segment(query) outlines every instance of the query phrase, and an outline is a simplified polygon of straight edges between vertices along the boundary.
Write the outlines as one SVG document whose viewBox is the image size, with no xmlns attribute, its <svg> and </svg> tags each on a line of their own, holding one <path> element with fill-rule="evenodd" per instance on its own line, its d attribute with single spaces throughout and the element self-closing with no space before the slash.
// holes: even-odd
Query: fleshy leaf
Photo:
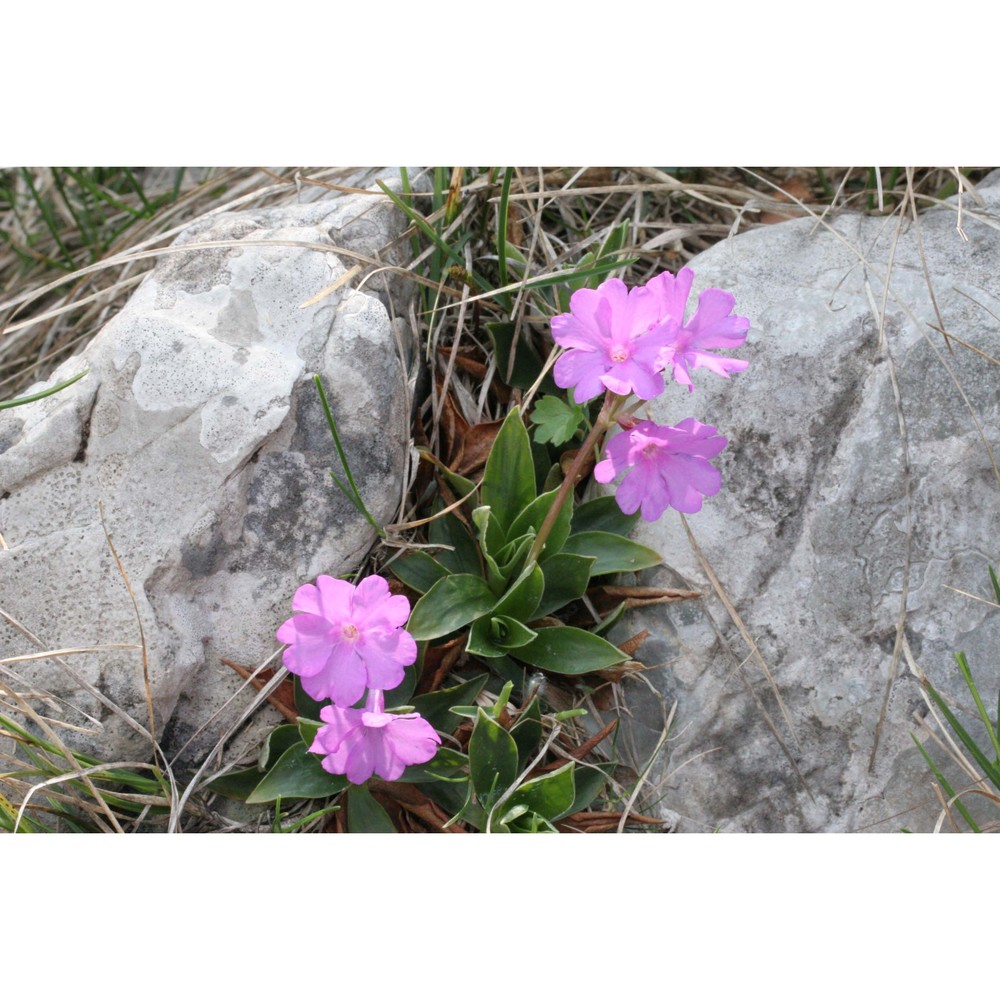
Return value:
<svg viewBox="0 0 1000 1000">
<path fill-rule="evenodd" d="M 526 622 L 537 616 L 536 609 L 542 596 L 544 585 L 544 575 L 538 565 L 533 563 L 530 567 L 526 568 L 508 590 L 489 612 L 493 616 L 507 616 Z"/>
<path fill-rule="evenodd" d="M 349 833 L 397 833 L 396 828 L 385 810 L 372 796 L 364 785 L 351 786 L 347 794 L 347 824 Z"/>
<path fill-rule="evenodd" d="M 305 745 L 300 742 L 286 750 L 271 769 L 246 800 L 249 805 L 271 802 L 278 798 L 289 799 L 327 798 L 343 790 L 349 783 L 344 775 L 333 775 L 323 769 L 320 756 L 309 752 Z"/>
<path fill-rule="evenodd" d="M 421 594 L 426 593 L 436 582 L 449 574 L 449 569 L 426 553 L 419 550 L 415 550 L 397 559 L 388 567 L 399 580 L 407 586 Z"/>
<path fill-rule="evenodd" d="M 578 506 L 574 512 L 572 528 L 574 534 L 593 531 L 603 531 L 625 536 L 629 535 L 637 524 L 640 517 L 639 513 L 625 514 L 618 505 L 613 495 L 597 497 Z"/>
<path fill-rule="evenodd" d="M 553 820 L 573 805 L 575 789 L 574 775 L 575 762 L 571 761 L 557 770 L 526 782 L 516 789 L 505 804 L 510 807 L 525 806 L 527 810 L 538 814 L 549 820 Z"/>
<path fill-rule="evenodd" d="M 457 724 L 454 716 L 448 712 L 451 707 L 474 702 L 488 679 L 488 675 L 484 673 L 455 686 L 416 696 L 412 702 L 416 711 L 435 729 L 449 733 L 453 731 Z M 443 752 L 444 748 L 438 750 L 438 757 Z"/>
<path fill-rule="evenodd" d="M 595 557 L 596 561 L 591 570 L 591 575 L 595 576 L 608 573 L 623 572 L 634 572 L 660 564 L 663 560 L 657 552 L 619 535 L 603 531 L 589 531 L 570 535 L 563 547 L 564 552 L 578 555 Z"/>
<path fill-rule="evenodd" d="M 515 538 L 533 529 L 536 536 L 556 497 L 558 490 L 553 490 L 539 496 L 528 505 L 511 526 L 510 537 Z M 567 502 L 562 507 L 551 530 L 543 551 L 543 558 L 550 557 L 560 551 L 570 532 L 573 510 L 572 503 Z"/>
<path fill-rule="evenodd" d="M 428 539 L 434 545 L 452 545 L 453 551 L 445 549 L 437 550 L 434 559 L 453 573 L 465 573 L 477 575 L 481 572 L 476 543 L 461 521 L 453 513 L 433 518 L 428 527 Z"/>
<path fill-rule="evenodd" d="M 435 639 L 462 628 L 492 609 L 496 602 L 496 596 L 482 578 L 468 574 L 455 574 L 439 580 L 414 606 L 406 627 L 415 640 L 420 641 Z"/>
<path fill-rule="evenodd" d="M 510 733 L 518 748 L 519 762 L 519 769 L 525 768 L 538 751 L 542 733 L 540 700 L 537 696 L 532 698 L 528 704 L 522 711 L 516 722 L 510 729 Z"/>
<path fill-rule="evenodd" d="M 600 637 L 584 630 L 568 626 L 558 626 L 538 630 L 538 636 L 530 643 L 511 652 L 514 657 L 540 669 L 567 675 L 578 675 L 606 668 L 625 661 L 629 658 L 613 645 Z"/>
<path fill-rule="evenodd" d="M 594 557 L 561 552 L 543 561 L 541 568 L 544 575 L 544 590 L 539 604 L 535 611 L 535 617 L 542 617 L 560 609 L 572 601 L 580 598 L 586 592 L 595 560 Z"/>
<path fill-rule="evenodd" d="M 482 504 L 489 506 L 505 534 L 515 519 L 535 498 L 535 478 L 529 438 L 521 418 L 519 407 L 514 406 L 508 415 L 495 440 L 485 467 L 480 495 Z"/>
<path fill-rule="evenodd" d="M 278 726 L 269 733 L 260 751 L 258 762 L 259 773 L 267 770 L 269 766 L 275 763 L 288 748 L 299 742 L 299 730 L 297 726 L 292 724 Z"/>
<path fill-rule="evenodd" d="M 513 783 L 517 776 L 518 758 L 516 743 L 507 731 L 481 709 L 469 743 L 470 772 L 475 791 L 481 805 L 488 809 L 486 803 L 495 800 Z"/>
</svg>

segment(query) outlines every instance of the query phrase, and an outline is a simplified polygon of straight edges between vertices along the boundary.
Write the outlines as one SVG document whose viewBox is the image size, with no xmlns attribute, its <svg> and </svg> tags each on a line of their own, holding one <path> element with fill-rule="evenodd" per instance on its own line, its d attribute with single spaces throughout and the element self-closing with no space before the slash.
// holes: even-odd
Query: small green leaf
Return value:
<svg viewBox="0 0 1000 1000">
<path fill-rule="evenodd" d="M 535 478 L 529 438 L 521 418 L 519 406 L 514 406 L 507 416 L 494 442 L 487 460 L 480 493 L 482 504 L 491 507 L 494 516 L 505 533 L 518 515 L 535 497 Z"/>
<path fill-rule="evenodd" d="M 309 753 L 301 742 L 285 751 L 274 766 L 257 786 L 247 800 L 248 805 L 271 802 L 279 798 L 288 799 L 327 798 L 343 790 L 348 784 L 346 777 L 329 773 L 322 768 L 320 755 Z"/>
<path fill-rule="evenodd" d="M 524 566 L 525 559 L 534 541 L 534 534 L 521 536 L 505 546 L 497 560 L 499 571 L 505 582 L 509 581 L 519 574 Z"/>
<path fill-rule="evenodd" d="M 530 503 L 516 519 L 510 528 L 510 537 L 514 538 L 532 530 L 536 536 L 557 495 L 558 490 L 553 490 L 538 497 Z M 573 511 L 572 502 L 566 502 L 560 511 L 546 541 L 543 552 L 543 558 L 550 557 L 561 550 L 570 532 Z"/>
<path fill-rule="evenodd" d="M 492 556 L 495 561 L 506 544 L 507 538 L 506 531 L 502 528 L 499 521 L 489 506 L 484 505 L 476 508 L 473 512 L 472 517 L 480 543 L 480 548 L 484 555 Z"/>
<path fill-rule="evenodd" d="M 470 773 L 475 791 L 481 805 L 488 809 L 486 803 L 494 800 L 512 784 L 517 776 L 518 757 L 516 744 L 508 732 L 480 709 L 476 724 L 469 742 Z"/>
<path fill-rule="evenodd" d="M 295 707 L 300 717 L 308 719 L 319 720 L 320 716 L 320 710 L 327 702 L 319 702 L 313 699 L 302 689 L 300 677 L 293 675 L 293 686 Z"/>
<path fill-rule="evenodd" d="M 491 620 L 489 616 L 484 616 L 472 624 L 466 646 L 466 652 L 474 656 L 486 659 L 492 659 L 507 655 L 507 651 L 496 644 L 492 637 Z"/>
<path fill-rule="evenodd" d="M 629 515 L 624 514 L 613 496 L 600 496 L 577 506 L 573 518 L 573 532 L 578 533 L 594 531 L 602 531 L 627 536 L 632 532 L 640 517 L 639 512 Z"/>
<path fill-rule="evenodd" d="M 516 658 L 544 670 L 567 675 L 578 675 L 606 668 L 625 661 L 629 658 L 609 642 L 587 631 L 569 626 L 558 626 L 538 630 L 538 635 L 532 642 L 511 652 Z"/>
<path fill-rule="evenodd" d="M 614 763 L 604 763 L 591 766 L 580 766 L 575 775 L 575 796 L 571 805 L 561 814 L 554 818 L 559 819 L 587 809 L 597 797 L 610 778 L 614 768 Z"/>
<path fill-rule="evenodd" d="M 450 748 L 441 746 L 433 758 L 426 763 L 408 766 L 397 780 L 401 782 L 412 783 L 448 780 L 453 778 L 468 766 L 468 756 Z"/>
<path fill-rule="evenodd" d="M 616 534 L 602 531 L 590 531 L 571 534 L 563 546 L 563 552 L 580 555 L 595 557 L 596 561 L 591 570 L 593 576 L 609 573 L 632 572 L 658 565 L 662 562 L 661 556 L 655 551 Z"/>
<path fill-rule="evenodd" d="M 488 680 L 488 675 L 484 673 L 455 686 L 416 696 L 413 700 L 414 708 L 434 729 L 449 733 L 455 729 L 457 723 L 449 714 L 450 707 L 474 702 Z"/>
<path fill-rule="evenodd" d="M 490 611 L 490 616 L 506 616 L 526 622 L 536 616 L 536 611 L 544 589 L 544 576 L 540 567 L 532 562 L 521 574 Z"/>
<path fill-rule="evenodd" d="M 419 550 L 415 550 L 394 560 L 389 568 L 398 579 L 407 586 L 421 594 L 425 593 L 439 580 L 449 575 L 449 569 L 426 553 Z"/>
<path fill-rule="evenodd" d="M 481 569 L 477 546 L 474 539 L 459 519 L 453 513 L 433 518 L 428 527 L 428 539 L 434 545 L 452 545 L 452 550 L 443 549 L 438 551 L 435 556 L 437 562 L 446 567 L 450 572 L 459 574 L 466 573 L 473 575 L 481 575 Z"/>
<path fill-rule="evenodd" d="M 290 747 L 299 742 L 299 730 L 297 726 L 292 724 L 278 726 L 269 733 L 260 751 L 258 761 L 258 773 L 266 770 Z"/>
<path fill-rule="evenodd" d="M 518 749 L 519 770 L 523 770 L 537 753 L 542 735 L 541 710 L 538 696 L 532 698 L 528 704 L 522 711 L 516 722 L 510 729 L 510 733 Z"/>
<path fill-rule="evenodd" d="M 347 824 L 349 833 L 394 833 L 398 832 L 392 821 L 381 805 L 372 797 L 365 785 L 354 785 L 347 791 Z"/>
<path fill-rule="evenodd" d="M 483 579 L 469 574 L 455 574 L 439 580 L 414 606 L 406 628 L 416 641 L 421 641 L 439 638 L 462 628 L 492 609 L 496 601 L 496 596 Z"/>
<path fill-rule="evenodd" d="M 491 637 L 494 643 L 506 652 L 517 648 L 526 644 L 536 637 L 537 633 L 517 620 L 506 616 L 498 616 L 489 618 Z"/>
<path fill-rule="evenodd" d="M 542 443 L 549 442 L 558 447 L 570 441 L 577 433 L 581 425 L 586 419 L 587 413 L 584 407 L 575 403 L 566 403 L 556 395 L 547 395 L 538 400 L 533 408 L 530 419 L 536 426 L 534 437 L 537 442 Z"/>
<path fill-rule="evenodd" d="M 403 680 L 395 688 L 384 691 L 384 705 L 387 710 L 393 710 L 409 704 L 419 678 L 419 671 L 416 664 L 405 668 Z"/>
<path fill-rule="evenodd" d="M 573 804 L 575 793 L 574 774 L 575 762 L 571 761 L 564 766 L 541 777 L 527 781 L 516 789 L 505 804 L 510 807 L 525 806 L 529 811 L 534 812 L 549 820 L 553 820 Z"/>
<path fill-rule="evenodd" d="M 595 560 L 593 556 L 582 556 L 564 552 L 560 552 L 543 560 L 541 567 L 544 577 L 544 591 L 534 615 L 539 618 L 558 610 L 583 596 L 587 589 Z"/>
<path fill-rule="evenodd" d="M 244 801 L 250 796 L 261 780 L 261 773 L 258 767 L 231 771 L 212 780 L 206 786 L 209 791 L 226 797 Z"/>
</svg>

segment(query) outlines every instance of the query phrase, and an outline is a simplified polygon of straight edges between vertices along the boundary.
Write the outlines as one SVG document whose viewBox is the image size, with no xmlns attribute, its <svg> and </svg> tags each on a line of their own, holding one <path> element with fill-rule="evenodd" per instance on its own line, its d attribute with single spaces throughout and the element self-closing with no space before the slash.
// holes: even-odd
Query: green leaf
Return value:
<svg viewBox="0 0 1000 1000">
<path fill-rule="evenodd" d="M 290 747 L 298 743 L 300 739 L 298 726 L 293 724 L 278 726 L 269 733 L 260 751 L 258 761 L 258 773 L 266 770 Z"/>
<path fill-rule="evenodd" d="M 416 664 L 405 667 L 403 680 L 395 688 L 384 691 L 384 705 L 387 710 L 397 709 L 402 706 L 410 704 L 410 700 L 419 678 L 419 671 Z"/>
<path fill-rule="evenodd" d="M 321 708 L 328 702 L 320 702 L 313 699 L 302 689 L 300 677 L 293 675 L 294 704 L 299 716 L 306 719 L 319 720 Z"/>
<path fill-rule="evenodd" d="M 534 563 L 526 568 L 490 611 L 490 616 L 505 616 L 527 622 L 536 616 L 536 611 L 544 589 L 544 575 L 540 567 Z"/>
<path fill-rule="evenodd" d="M 570 807 L 563 813 L 554 818 L 559 819 L 587 809 L 597 797 L 610 778 L 615 765 L 610 762 L 591 766 L 581 766 L 575 775 L 575 797 Z"/>
<path fill-rule="evenodd" d="M 478 507 L 473 510 L 472 519 L 476 528 L 482 554 L 491 557 L 495 560 L 506 544 L 507 536 L 505 531 L 489 506 L 483 505 Z"/>
<path fill-rule="evenodd" d="M 544 670 L 567 675 L 578 675 L 606 668 L 625 661 L 629 658 L 609 642 L 584 630 L 568 626 L 559 626 L 540 629 L 535 640 L 511 653 L 518 659 Z"/>
<path fill-rule="evenodd" d="M 439 580 L 414 606 L 406 628 L 416 641 L 421 641 L 439 638 L 462 628 L 492 609 L 496 602 L 496 596 L 482 578 L 468 574 L 455 574 Z"/>
<path fill-rule="evenodd" d="M 512 784 L 517 776 L 518 757 L 516 743 L 507 731 L 481 709 L 469 743 L 470 771 L 474 789 L 481 805 L 488 809 L 486 803 L 494 800 Z"/>
<path fill-rule="evenodd" d="M 526 644 L 536 637 L 537 633 L 517 620 L 506 616 L 496 616 L 489 619 L 492 641 L 506 652 L 515 649 Z"/>
<path fill-rule="evenodd" d="M 491 631 L 491 620 L 489 616 L 484 616 L 472 624 L 466 646 L 466 652 L 474 656 L 486 659 L 498 658 L 507 654 L 506 650 L 500 647 L 493 641 Z"/>
<path fill-rule="evenodd" d="M 516 324 L 511 322 L 486 323 L 487 334 L 490 338 L 496 359 L 496 365 L 499 376 L 505 383 L 513 388 L 530 389 L 537 379 L 544 365 L 543 360 L 528 339 L 522 336 L 515 345 Z M 544 391 L 557 394 L 561 391 L 548 372 L 540 385 Z M 513 353 L 513 364 L 510 362 Z"/>
<path fill-rule="evenodd" d="M 593 556 L 583 556 L 564 552 L 560 552 L 543 560 L 541 567 L 544 577 L 544 590 L 538 607 L 535 612 L 535 617 L 540 618 L 564 607 L 571 602 L 583 596 L 587 589 L 595 560 Z"/>
<path fill-rule="evenodd" d="M 600 496 L 577 506 L 573 518 L 573 533 L 603 531 L 625 536 L 630 534 L 639 520 L 639 512 L 627 516 L 622 512 L 613 496 Z"/>
<path fill-rule="evenodd" d="M 488 681 L 488 675 L 484 673 L 469 680 L 454 686 L 414 697 L 412 702 L 415 708 L 434 729 L 449 733 L 456 728 L 456 721 L 448 712 L 454 706 L 473 703 Z"/>
<path fill-rule="evenodd" d="M 450 748 L 441 746 L 433 758 L 426 763 L 408 766 L 396 781 L 409 783 L 430 782 L 452 779 L 468 766 L 468 756 Z"/>
<path fill-rule="evenodd" d="M 514 791 L 505 805 L 511 808 L 521 806 L 549 820 L 553 820 L 573 804 L 575 793 L 574 774 L 575 762 L 571 761 L 564 766 L 544 776 L 525 782 Z"/>
<path fill-rule="evenodd" d="M 557 447 L 571 441 L 588 415 L 584 406 L 574 403 L 567 403 L 557 396 L 549 395 L 543 397 L 536 402 L 530 417 L 532 423 L 536 425 L 534 436 L 535 440 L 540 443 L 550 442 Z"/>
<path fill-rule="evenodd" d="M 519 574 L 524 566 L 525 559 L 534 541 L 534 535 L 526 535 L 516 539 L 504 547 L 497 559 L 499 572 L 505 583 Z"/>
<path fill-rule="evenodd" d="M 616 534 L 602 531 L 590 531 L 571 534 L 563 546 L 563 552 L 580 555 L 595 557 L 596 561 L 591 570 L 593 576 L 609 573 L 632 572 L 658 565 L 662 562 L 661 556 L 655 551 Z"/>
<path fill-rule="evenodd" d="M 522 711 L 516 722 L 510 729 L 510 733 L 518 749 L 519 770 L 523 770 L 537 753 L 542 735 L 541 710 L 538 696 L 532 698 L 528 704 Z"/>
<path fill-rule="evenodd" d="M 258 785 L 246 800 L 249 805 L 271 802 L 279 798 L 290 799 L 327 798 L 343 790 L 349 784 L 345 776 L 331 774 L 322 768 L 320 755 L 309 753 L 301 742 L 285 751 L 271 770 Z"/>
<path fill-rule="evenodd" d="M 398 579 L 407 586 L 421 594 L 425 593 L 439 580 L 449 575 L 449 569 L 426 553 L 416 550 L 394 560 L 389 568 Z"/>
<path fill-rule="evenodd" d="M 222 795 L 229 798 L 246 801 L 261 780 L 261 773 L 259 767 L 250 768 L 232 771 L 218 777 L 207 783 L 207 788 L 210 792 Z"/>
<path fill-rule="evenodd" d="M 372 796 L 364 785 L 354 785 L 347 791 L 347 824 L 349 833 L 397 833 L 397 829 L 384 809 Z"/>
<path fill-rule="evenodd" d="M 480 495 L 482 504 L 489 507 L 506 536 L 509 527 L 517 517 L 535 498 L 535 478 L 529 438 L 521 418 L 519 407 L 515 406 L 507 416 L 495 440 L 486 463 Z"/>
<path fill-rule="evenodd" d="M 510 537 L 515 538 L 530 531 L 537 534 L 558 493 L 557 489 L 543 494 L 532 501 L 515 520 L 510 529 Z M 543 549 L 543 558 L 550 557 L 560 551 L 569 535 L 573 513 L 573 505 L 568 500 L 560 510 Z"/>
<path fill-rule="evenodd" d="M 324 723 L 305 719 L 300 719 L 297 727 L 300 740 L 307 750 L 311 747 L 319 730 L 323 727 Z"/>
<path fill-rule="evenodd" d="M 453 551 L 443 549 L 438 551 L 435 557 L 437 562 L 446 567 L 450 572 L 458 574 L 467 573 L 473 575 L 481 575 L 481 567 L 476 543 L 472 536 L 459 519 L 453 513 L 433 518 L 428 527 L 428 539 L 434 545 L 452 545 Z"/>
</svg>

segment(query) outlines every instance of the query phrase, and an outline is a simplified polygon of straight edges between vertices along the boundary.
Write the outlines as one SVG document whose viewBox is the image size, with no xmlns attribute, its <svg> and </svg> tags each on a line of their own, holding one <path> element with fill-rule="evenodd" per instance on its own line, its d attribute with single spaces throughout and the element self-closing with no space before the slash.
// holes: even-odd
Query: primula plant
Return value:
<svg viewBox="0 0 1000 1000">
<path fill-rule="evenodd" d="M 426 541 L 385 563 L 394 580 L 371 574 L 353 583 L 324 576 L 299 588 L 292 601 L 293 616 L 277 630 L 285 666 L 295 677 L 297 721 L 272 733 L 258 767 L 217 779 L 212 788 L 264 804 L 283 799 L 327 799 L 326 811 L 346 805 L 348 831 L 394 831 L 393 803 L 430 821 L 432 827 L 499 832 L 549 832 L 571 827 L 613 778 L 613 761 L 583 766 L 585 753 L 610 736 L 614 723 L 566 750 L 569 725 L 584 709 L 557 707 L 545 698 L 548 684 L 611 681 L 642 665 L 632 660 L 638 642 L 617 645 L 606 637 L 630 604 L 609 580 L 660 564 L 659 554 L 627 537 L 639 516 L 652 522 L 670 509 L 692 514 L 721 489 L 721 474 L 711 462 L 728 444 L 717 428 L 690 418 L 666 427 L 637 415 L 644 403 L 662 394 L 671 381 L 692 392 L 699 368 L 725 378 L 746 368 L 748 362 L 716 353 L 743 344 L 750 321 L 733 313 L 734 296 L 717 288 L 703 291 L 691 318 L 684 318 L 694 274 L 686 268 L 631 289 L 615 277 L 588 288 L 585 278 L 551 320 L 552 339 L 563 350 L 548 378 L 540 358 L 525 348 L 515 359 L 511 323 L 488 327 L 498 361 L 512 390 L 541 386 L 547 389 L 530 410 L 531 438 L 521 404 L 512 405 L 495 431 L 479 480 L 471 479 L 424 449 L 435 479 L 427 484 Z M 591 471 L 599 484 L 619 483 L 612 494 L 579 500 L 577 490 Z M 458 683 L 445 683 L 454 668 Z"/>
</svg>

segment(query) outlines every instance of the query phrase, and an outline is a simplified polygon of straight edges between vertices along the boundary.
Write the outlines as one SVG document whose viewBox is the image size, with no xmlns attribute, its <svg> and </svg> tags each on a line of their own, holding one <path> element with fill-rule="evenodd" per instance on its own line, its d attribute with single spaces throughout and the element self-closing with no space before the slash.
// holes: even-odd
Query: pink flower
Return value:
<svg viewBox="0 0 1000 1000">
<path fill-rule="evenodd" d="M 283 655 L 284 666 L 291 672 L 298 675 L 307 694 L 319 701 L 330 699 L 339 706 L 350 706 L 361 698 L 366 688 L 391 689 L 402 683 L 404 667 L 415 662 L 418 649 L 411 635 L 402 628 L 410 613 L 409 601 L 402 595 L 390 596 L 387 580 L 377 575 L 365 577 L 358 586 L 321 574 L 315 585 L 305 584 L 296 591 L 292 603 L 293 610 L 301 612 L 282 624 L 277 632 L 278 641 L 289 644 Z"/>
<path fill-rule="evenodd" d="M 652 399 L 664 390 L 663 377 L 655 366 L 660 352 L 669 342 L 669 330 L 651 331 L 660 318 L 656 298 L 641 286 L 630 290 L 619 279 L 608 279 L 595 290 L 584 288 L 576 291 L 570 299 L 571 312 L 552 317 L 552 331 L 555 342 L 568 350 L 555 362 L 554 380 L 562 389 L 575 385 L 574 398 L 577 403 L 584 403 L 608 389 L 620 395 L 634 394 L 642 399 Z"/>
<path fill-rule="evenodd" d="M 657 520 L 669 506 L 687 514 L 701 510 L 703 496 L 713 496 L 721 489 L 721 473 L 707 461 L 721 452 L 728 443 L 726 437 L 717 436 L 717 427 L 702 424 L 691 417 L 674 426 L 661 426 L 649 421 L 642 421 L 629 431 L 618 434 L 606 445 L 606 458 L 595 466 L 594 477 L 598 482 L 609 483 L 620 473 L 627 472 L 616 493 L 616 499 L 623 512 L 630 514 L 641 508 L 642 517 L 648 521 Z"/>
<path fill-rule="evenodd" d="M 397 780 L 408 765 L 427 762 L 434 757 L 441 740 L 430 724 L 417 713 L 391 714 L 384 711 L 383 691 L 371 690 L 364 709 L 341 708 L 336 706 L 323 707 L 319 715 L 327 724 L 318 731 L 309 751 L 325 755 L 321 766 L 332 774 L 345 774 L 350 782 L 359 785 L 375 774 L 387 781 Z"/>
<path fill-rule="evenodd" d="M 668 334 L 668 341 L 655 363 L 658 371 L 672 366 L 674 380 L 692 390 L 691 369 L 704 367 L 727 379 L 730 373 L 742 371 L 748 367 L 748 361 L 719 356 L 710 352 L 709 348 L 731 349 L 741 346 L 745 341 L 750 324 L 748 318 L 731 314 L 735 301 L 733 294 L 711 287 L 700 294 L 697 309 L 688 323 L 684 324 L 684 312 L 695 273 L 690 268 L 683 268 L 676 277 L 666 272 L 650 280 L 645 287 L 651 291 L 659 306 L 661 321 L 655 332 Z"/>
</svg>

